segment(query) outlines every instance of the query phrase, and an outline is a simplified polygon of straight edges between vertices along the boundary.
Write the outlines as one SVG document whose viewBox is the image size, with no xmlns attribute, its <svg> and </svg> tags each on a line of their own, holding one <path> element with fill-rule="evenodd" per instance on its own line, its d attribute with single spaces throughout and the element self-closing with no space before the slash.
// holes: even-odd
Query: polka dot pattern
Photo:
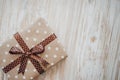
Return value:
<svg viewBox="0 0 120 80">
<path fill-rule="evenodd" d="M 6 61 L 6 59 L 3 59 L 4 64 Z"/>
<path fill-rule="evenodd" d="M 29 40 L 29 38 L 27 37 L 24 39 Z"/>
<path fill-rule="evenodd" d="M 23 75 L 23 79 L 26 79 L 25 75 L 24 77 Z"/>
<path fill-rule="evenodd" d="M 33 79 L 33 77 L 30 77 L 30 79 Z"/>
<path fill-rule="evenodd" d="M 15 78 L 18 79 L 18 76 L 16 74 Z"/>
<path fill-rule="evenodd" d="M 44 40 L 46 39 L 42 39 L 42 41 Z"/>
<path fill-rule="evenodd" d="M 51 66 L 55 65 L 53 64 L 55 63 L 51 63 Z"/>
<path fill-rule="evenodd" d="M 29 64 L 32 62 L 28 61 L 28 65 Z"/>
<path fill-rule="evenodd" d="M 10 75 L 7 75 L 8 78 L 10 78 Z"/>
<path fill-rule="evenodd" d="M 51 50 L 51 47 L 49 45 L 48 50 Z"/>
<path fill-rule="evenodd" d="M 25 73 L 26 72 L 29 70 L 25 69 Z"/>
<path fill-rule="evenodd" d="M 18 47 L 20 45 L 17 44 L 14 46 Z"/>
<path fill-rule="evenodd" d="M 3 69 L 5 67 L 2 66 L 1 68 Z"/>
<path fill-rule="evenodd" d="M 48 58 L 48 55 L 46 53 L 45 57 Z"/>
<path fill-rule="evenodd" d="M 46 59 L 47 61 L 47 59 L 51 59 L 50 64 L 52 66 L 56 64 L 56 62 L 53 62 L 58 59 L 56 58 L 63 59 L 65 58 L 65 55 L 59 54 L 57 53 L 62 50 L 63 51 L 65 51 L 65 49 L 60 47 L 59 45 L 57 46 L 58 45 L 51 46 L 53 45 L 48 45 L 44 48 L 46 48 L 46 51 L 49 53 L 44 53 L 44 55 L 42 57 Z M 34 42 L 41 41 L 45 40 L 45 37 L 39 39 L 36 35 L 43 34 L 41 35 L 46 35 L 46 36 L 53 33 L 52 31 L 51 33 L 47 30 L 45 30 L 41 31 L 41 30 L 37 28 L 38 29 L 32 29 L 34 30 L 30 29 L 26 30 L 27 35 L 28 34 L 32 34 L 30 33 L 37 34 L 33 37 L 26 36 L 24 37 L 25 41 L 29 41 L 27 42 L 32 41 L 34 43 Z M 14 75 L 14 76 L 10 74 L 11 75 L 7 75 L 9 79 L 11 76 L 11 78 L 15 78 L 15 80 L 20 79 L 18 78 L 22 78 L 22 80 L 24 80 L 28 79 L 28 77 L 26 76 L 22 76 L 22 77 L 18 75 Z M 8 49 L 11 48 L 13 45 L 13 44 L 8 43 L 4 46 Z M 4 51 L 3 53 L 7 56 L 9 53 L 9 51 Z M 33 73 L 38 71 L 36 69 L 32 69 L 32 74 Z M 5 63 L 7 62 L 7 59 L 3 59 L 2 62 Z M 26 67 L 25 72 L 28 73 L 31 71 L 31 70 L 29 71 Z M 18 43 L 14 44 L 15 45 L 13 46 L 20 47 Z M 31 61 L 28 61 L 28 65 L 31 65 L 32 64 Z M 34 76 L 33 76 L 29 77 L 29 79 L 32 79 L 30 80 L 34 79 Z M 42 25 L 39 21 L 37 26 L 41 26 L 42 28 L 41 24 Z M 31 47 L 34 47 L 36 44 L 31 44 Z M 57 40 L 56 43 L 58 44 L 61 42 Z M 8 62 L 13 62 L 14 60 L 15 59 L 11 60 Z M 19 69 L 19 67 L 15 69 L 18 71 Z M 50 53 L 52 49 L 52 51 L 54 52 Z M 23 32 L 23 29 L 20 30 Z M 14 37 L 10 38 L 13 39 L 13 38 Z M 32 22 L 31 24 L 33 24 Z M 0 45 L 1 47 L 1 43 Z"/>
<path fill-rule="evenodd" d="M 39 30 L 36 30 L 37 35 L 39 32 Z"/>
<path fill-rule="evenodd" d="M 5 53 L 5 55 L 8 55 L 9 54 L 6 50 Z"/>
<path fill-rule="evenodd" d="M 52 56 L 55 58 L 57 58 L 57 55 Z"/>
<path fill-rule="evenodd" d="M 61 56 L 62 60 L 64 57 L 65 56 Z"/>
<path fill-rule="evenodd" d="M 20 68 L 17 68 L 17 72 L 19 69 Z"/>
<path fill-rule="evenodd" d="M 56 47 L 55 50 L 58 51 L 59 49 L 60 48 Z"/>
<path fill-rule="evenodd" d="M 35 45 L 32 45 L 33 48 Z"/>
<path fill-rule="evenodd" d="M 44 34 L 47 34 L 47 31 L 44 31 Z"/>
<path fill-rule="evenodd" d="M 14 60 L 11 60 L 12 63 Z"/>
<path fill-rule="evenodd" d="M 33 41 L 36 42 L 38 40 L 35 38 L 33 38 Z"/>
<path fill-rule="evenodd" d="M 33 72 L 36 72 L 36 69 L 34 69 Z"/>
</svg>

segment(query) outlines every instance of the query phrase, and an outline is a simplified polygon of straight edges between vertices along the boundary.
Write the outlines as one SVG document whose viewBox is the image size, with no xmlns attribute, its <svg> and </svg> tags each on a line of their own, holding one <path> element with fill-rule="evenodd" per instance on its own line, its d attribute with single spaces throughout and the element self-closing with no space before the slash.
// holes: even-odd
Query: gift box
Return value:
<svg viewBox="0 0 120 80">
<path fill-rule="evenodd" d="M 28 29 L 18 32 L 17 33 L 13 35 L 13 37 L 1 45 L 0 48 L 1 53 L 0 54 L 0 65 L 4 73 L 6 73 L 7 76 L 9 80 L 29 80 L 33 79 L 41 74 L 47 70 L 54 65 L 67 57 L 67 55 L 63 47 L 58 40 L 57 37 L 53 31 L 54 30 L 51 30 L 43 19 L 39 19 L 32 25 Z"/>
</svg>

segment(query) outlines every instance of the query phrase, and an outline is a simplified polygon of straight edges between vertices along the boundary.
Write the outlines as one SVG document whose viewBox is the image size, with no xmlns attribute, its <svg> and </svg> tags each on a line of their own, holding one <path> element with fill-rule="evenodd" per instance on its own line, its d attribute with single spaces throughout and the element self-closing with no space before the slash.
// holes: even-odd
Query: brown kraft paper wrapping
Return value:
<svg viewBox="0 0 120 80">
<path fill-rule="evenodd" d="M 43 19 L 40 19 L 38 20 L 29 28 L 23 31 L 19 32 L 19 33 L 29 48 L 31 48 L 35 46 L 36 45 L 41 42 L 52 34 L 53 34 L 53 31 L 48 27 Z M 51 43 L 46 46 L 45 47 L 45 51 L 41 54 L 37 54 L 40 56 L 44 59 L 49 63 L 50 63 L 47 69 L 54 65 L 60 61 L 66 58 L 67 56 L 65 51 L 63 47 L 59 42 L 58 39 L 56 39 L 51 42 Z M 11 47 L 15 46 L 22 50 L 22 49 L 19 45 L 17 41 L 15 40 L 14 35 L 13 37 L 1 45 L 0 48 L 1 53 L 0 54 L 0 67 L 2 68 L 9 64 L 16 59 L 22 55 L 11 55 L 9 52 L 9 51 L 11 48 Z M 25 68 L 25 73 L 23 76 L 22 74 L 18 74 L 19 67 L 20 65 L 17 66 L 13 69 L 7 73 L 6 73 L 9 80 L 29 80 L 33 79 L 39 75 L 40 75 L 37 71 L 33 65 L 30 61 L 31 60 L 28 60 L 26 70 Z"/>
</svg>

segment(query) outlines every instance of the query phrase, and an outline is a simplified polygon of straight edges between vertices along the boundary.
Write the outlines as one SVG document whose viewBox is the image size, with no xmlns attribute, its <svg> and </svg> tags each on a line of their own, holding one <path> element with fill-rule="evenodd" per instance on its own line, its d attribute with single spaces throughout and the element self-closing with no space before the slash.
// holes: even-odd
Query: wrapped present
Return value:
<svg viewBox="0 0 120 80">
<path fill-rule="evenodd" d="M 1 66 L 4 73 L 6 73 L 7 76 L 9 80 L 29 80 L 33 79 L 39 75 L 44 72 L 52 66 L 59 62 L 67 57 L 66 53 L 63 47 L 59 42 L 56 35 L 55 34 L 52 30 L 48 27 L 43 19 L 40 19 L 34 23 L 31 27 L 23 31 L 19 32 L 18 32 L 10 39 L 1 45 L 0 50 L 1 51 L 0 56 L 0 66 Z"/>
</svg>

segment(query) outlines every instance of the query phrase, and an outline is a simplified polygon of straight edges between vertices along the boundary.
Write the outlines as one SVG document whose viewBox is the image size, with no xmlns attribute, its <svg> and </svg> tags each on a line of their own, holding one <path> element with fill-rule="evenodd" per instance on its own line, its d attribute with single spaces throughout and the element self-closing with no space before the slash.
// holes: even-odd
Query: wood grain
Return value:
<svg viewBox="0 0 120 80">
<path fill-rule="evenodd" d="M 38 76 L 40 77 L 35 80 L 120 80 L 120 0 L 0 0 L 0 45 L 10 37 L 11 37 L 13 33 L 20 30 L 20 29 L 24 29 L 28 27 L 38 19 L 38 18 L 43 17 L 47 21 L 49 26 L 55 31 L 63 45 L 64 45 L 66 50 L 68 54 L 68 58 L 64 61 L 52 68 L 42 75 Z M 5 77 L 4 75 L 4 80 L 8 80 Z"/>
</svg>

